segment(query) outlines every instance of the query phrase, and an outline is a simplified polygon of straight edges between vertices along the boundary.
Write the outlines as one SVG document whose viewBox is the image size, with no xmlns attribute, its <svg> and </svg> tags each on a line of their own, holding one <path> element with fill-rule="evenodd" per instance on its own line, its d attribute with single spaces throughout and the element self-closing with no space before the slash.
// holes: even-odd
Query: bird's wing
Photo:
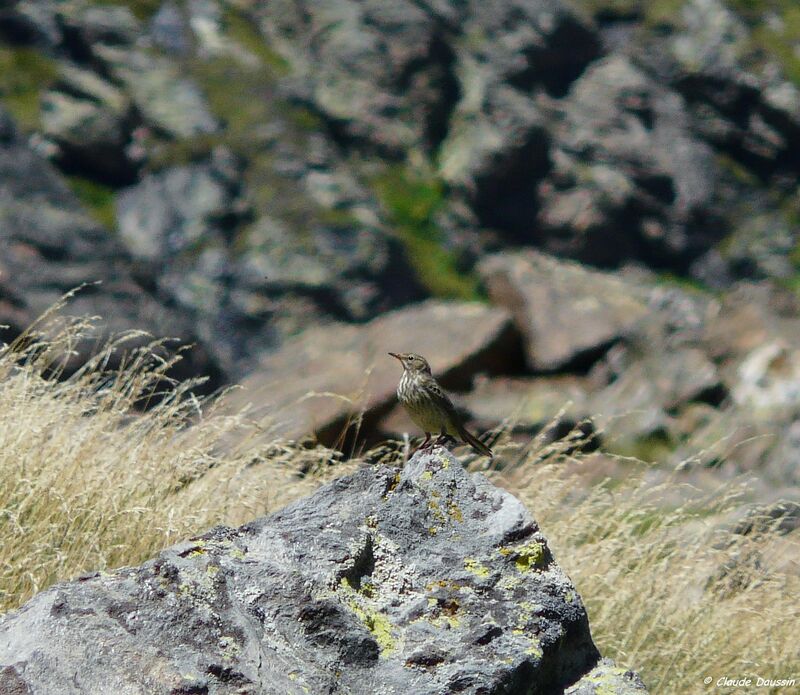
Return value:
<svg viewBox="0 0 800 695">
<path fill-rule="evenodd" d="M 436 405 L 447 412 L 456 427 L 461 424 L 460 418 L 450 398 L 437 382 L 432 378 L 428 378 L 423 382 L 423 386 L 430 395 L 431 398 L 435 401 Z"/>
</svg>

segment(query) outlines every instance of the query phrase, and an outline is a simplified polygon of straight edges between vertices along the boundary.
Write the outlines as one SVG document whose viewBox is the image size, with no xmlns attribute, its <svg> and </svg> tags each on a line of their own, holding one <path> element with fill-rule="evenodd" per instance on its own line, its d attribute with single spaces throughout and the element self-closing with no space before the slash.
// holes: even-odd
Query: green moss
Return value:
<svg viewBox="0 0 800 695">
<path fill-rule="evenodd" d="M 643 2 L 643 15 L 645 25 L 651 28 L 667 26 L 668 27 L 676 27 L 680 19 L 680 10 L 685 5 L 685 0 L 654 0 L 651 2 Z"/>
<path fill-rule="evenodd" d="M 288 74 L 289 66 L 286 60 L 271 48 L 264 37 L 259 31 L 254 20 L 243 13 L 231 8 L 225 12 L 223 19 L 226 34 L 248 52 L 259 60 L 261 64 L 280 74 Z"/>
<path fill-rule="evenodd" d="M 795 0 L 728 0 L 728 4 L 742 16 L 751 28 L 751 48 L 762 53 L 781 66 L 787 78 L 800 85 L 800 56 L 797 47 L 800 42 L 800 7 Z"/>
<path fill-rule="evenodd" d="M 708 295 L 713 292 L 702 282 L 693 278 L 678 275 L 668 272 L 663 272 L 657 278 L 658 284 L 673 286 L 695 295 Z"/>
<path fill-rule="evenodd" d="M 77 176 L 71 176 L 66 178 L 70 187 L 75 194 L 88 209 L 94 218 L 107 228 L 112 229 L 116 228 L 116 216 L 114 202 L 114 189 L 99 183 Z"/>
<path fill-rule="evenodd" d="M 292 123 L 303 130 L 312 131 L 319 131 L 323 126 L 322 118 L 317 114 L 306 108 L 302 107 L 297 107 L 290 110 L 288 116 Z"/>
<path fill-rule="evenodd" d="M 204 134 L 183 139 L 160 142 L 157 146 L 152 147 L 147 163 L 147 169 L 157 171 L 170 166 L 179 166 L 205 160 L 213 148 L 224 140 L 219 134 L 213 134 Z"/>
<path fill-rule="evenodd" d="M 40 115 L 40 94 L 52 85 L 57 75 L 56 63 L 34 49 L 1 47 L 0 52 L 0 99 L 23 131 L 32 131 L 39 127 Z"/>
<path fill-rule="evenodd" d="M 456 299 L 482 299 L 477 278 L 474 273 L 467 273 L 457 267 L 455 255 L 443 247 L 442 234 L 436 222 L 436 217 L 445 204 L 445 191 L 443 182 L 434 176 L 425 176 L 413 173 L 407 167 L 393 166 L 375 181 L 375 189 L 382 204 L 388 214 L 398 237 L 403 244 L 410 263 L 416 272 L 420 283 L 436 297 Z"/>
<path fill-rule="evenodd" d="M 138 20 L 147 21 L 156 13 L 162 4 L 162 0 L 89 0 L 89 4 L 101 6 L 116 5 L 127 7 Z"/>
</svg>

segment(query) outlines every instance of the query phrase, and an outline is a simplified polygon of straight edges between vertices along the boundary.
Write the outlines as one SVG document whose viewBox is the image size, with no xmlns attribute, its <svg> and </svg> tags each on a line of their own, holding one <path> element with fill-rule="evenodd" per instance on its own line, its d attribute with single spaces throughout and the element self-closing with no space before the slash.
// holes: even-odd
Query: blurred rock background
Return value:
<svg viewBox="0 0 800 695">
<path fill-rule="evenodd" d="M 330 0 L 312 3 L 242 0 L 6 0 L 0 4 L 0 321 L 7 342 L 65 292 L 85 282 L 102 281 L 79 292 L 68 311 L 102 315 L 109 332 L 135 328 L 193 343 L 176 376 L 209 375 L 208 388 L 243 381 L 233 401 L 253 404 L 264 425 L 294 438 L 312 434 L 347 451 L 414 429 L 393 404 L 398 368 L 385 351 L 413 350 L 425 354 L 476 428 L 513 424 L 512 436 L 530 438 L 549 425 L 548 437 L 560 437 L 578 424 L 593 447 L 684 468 L 692 483 L 750 470 L 755 498 L 797 496 L 800 447 L 800 7 L 792 0 L 618 0 L 414 1 Z M 624 460 L 610 459 L 608 472 L 624 474 Z"/>
</svg>

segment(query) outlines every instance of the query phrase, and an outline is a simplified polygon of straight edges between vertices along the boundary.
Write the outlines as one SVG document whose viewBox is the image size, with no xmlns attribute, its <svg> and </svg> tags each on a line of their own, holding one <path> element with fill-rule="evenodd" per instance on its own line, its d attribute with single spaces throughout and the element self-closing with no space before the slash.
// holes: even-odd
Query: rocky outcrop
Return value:
<svg viewBox="0 0 800 695">
<path fill-rule="evenodd" d="M 623 259 L 641 259 L 656 267 L 673 267 L 695 257 L 719 240 L 714 235 L 720 233 L 720 223 L 713 218 L 712 208 L 718 176 L 712 148 L 692 134 L 686 106 L 680 96 L 669 91 L 622 56 L 613 55 L 593 64 L 574 85 L 560 106 L 561 115 L 552 131 L 553 143 L 550 156 L 554 167 L 538 186 L 541 208 L 538 219 L 547 232 L 541 233 L 543 246 L 552 252 L 581 259 L 596 265 L 615 266 Z"/>
<path fill-rule="evenodd" d="M 469 475 L 452 455 L 440 448 L 413 457 L 402 470 L 368 467 L 334 482 L 280 512 L 236 529 L 220 527 L 170 548 L 142 566 L 94 574 L 49 589 L 0 620 L 0 683 L 4 691 L 62 695 L 119 690 L 159 693 L 430 693 L 453 692 L 558 693 L 588 674 L 592 683 L 598 658 L 581 598 L 554 558 L 534 519 L 519 501 L 478 474 Z M 604 692 L 632 693 L 634 677 L 614 674 Z"/>
<path fill-rule="evenodd" d="M 654 439 L 684 458 L 698 445 L 704 465 L 720 465 L 719 441 L 734 430 L 736 467 L 772 471 L 782 480 L 795 480 L 798 303 L 786 289 L 797 286 L 798 164 L 793 145 L 800 136 L 800 96 L 791 11 L 716 0 L 646 3 L 636 0 L 402 1 L 341 0 L 300 8 L 291 1 L 114 3 L 17 0 L 0 6 L 0 99 L 19 123 L 16 131 L 2 115 L 0 319 L 15 334 L 62 293 L 85 281 L 104 281 L 75 300 L 73 311 L 101 315 L 110 331 L 136 327 L 194 342 L 184 374 L 216 374 L 231 383 L 247 377 L 254 404 L 285 404 L 288 436 L 317 434 L 330 443 L 356 413 L 367 440 L 412 429 L 403 415 L 389 412 L 393 376 L 375 387 L 376 401 L 353 399 L 366 383 L 348 349 L 360 350 L 381 314 L 431 297 L 476 299 L 487 289 L 490 301 L 510 311 L 523 342 L 493 353 L 491 380 L 472 393 L 453 396 L 486 428 L 521 412 L 519 427 L 529 435 L 564 407 L 563 426 L 593 415 L 610 441 L 640 444 Z M 343 366 L 341 379 L 308 377 L 322 368 L 300 357 L 309 327 L 331 344 Z M 409 349 L 433 352 L 426 330 L 407 331 Z M 484 367 L 467 362 L 451 387 L 466 388 Z M 268 374 L 290 373 L 302 391 L 276 385 L 277 377 L 260 375 L 262 362 Z M 734 287 L 742 279 L 779 281 L 774 285 Z M 615 269 L 614 276 L 558 259 Z M 697 279 L 720 295 L 689 286 Z"/>
<path fill-rule="evenodd" d="M 184 317 L 151 298 L 134 279 L 125 249 L 97 222 L 91 218 L 53 167 L 29 148 L 5 114 L 0 114 L 0 232 L 3 252 L 0 256 L 0 323 L 10 327 L 3 337 L 7 339 L 23 330 L 67 292 L 85 283 L 102 283 L 87 287 L 73 298 L 67 311 L 72 315 L 102 316 L 104 320 L 103 334 L 108 335 L 137 329 L 191 343 L 196 335 Z M 187 353 L 179 374 L 185 377 L 200 372 L 212 375 L 217 371 L 214 363 L 202 347 Z M 95 346 L 96 336 L 75 347 L 84 358 Z M 150 341 L 145 335 L 137 342 Z"/>
</svg>

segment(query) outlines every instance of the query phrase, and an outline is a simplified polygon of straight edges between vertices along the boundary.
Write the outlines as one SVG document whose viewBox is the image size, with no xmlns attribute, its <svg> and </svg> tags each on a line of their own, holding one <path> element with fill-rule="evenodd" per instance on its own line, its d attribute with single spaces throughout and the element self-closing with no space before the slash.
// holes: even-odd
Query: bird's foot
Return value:
<svg viewBox="0 0 800 695">
<path fill-rule="evenodd" d="M 442 434 L 435 440 L 434 444 L 438 446 L 444 446 L 450 444 L 456 444 L 457 442 L 456 438 L 448 434 Z"/>
<path fill-rule="evenodd" d="M 414 453 L 427 450 L 433 447 L 434 443 L 431 439 L 431 437 L 429 434 L 424 441 L 417 448 Z"/>
</svg>

